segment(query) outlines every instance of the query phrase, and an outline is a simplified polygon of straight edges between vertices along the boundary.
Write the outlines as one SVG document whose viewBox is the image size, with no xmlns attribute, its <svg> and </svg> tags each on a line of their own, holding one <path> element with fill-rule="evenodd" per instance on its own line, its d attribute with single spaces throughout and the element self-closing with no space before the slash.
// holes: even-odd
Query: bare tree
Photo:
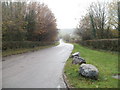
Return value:
<svg viewBox="0 0 120 90">
<path fill-rule="evenodd" d="M 118 9 L 118 30 L 120 33 L 120 0 L 118 3 L 117 1 Z M 119 37 L 120 37 L 120 36 L 119 35 Z"/>
<path fill-rule="evenodd" d="M 104 32 L 106 21 L 106 12 L 105 14 L 106 9 L 105 8 L 106 4 L 104 3 L 96 2 L 98 3 L 92 3 L 90 6 L 90 7 L 88 11 L 90 16 L 91 24 L 93 30 L 93 34 L 94 38 L 104 38 Z"/>
<path fill-rule="evenodd" d="M 120 14 L 119 15 L 120 10 L 119 12 L 119 6 L 118 9 L 118 13 L 117 12 L 116 14 L 117 9 L 116 7 L 114 12 L 116 13 L 113 13 L 112 11 L 110 14 L 111 6 L 110 8 L 106 7 L 110 5 L 109 3 L 104 3 L 98 2 L 96 3 L 92 3 L 90 6 L 86 15 L 82 17 L 82 18 L 79 23 L 79 27 L 76 29 L 76 33 L 80 36 L 81 36 L 83 40 L 98 39 L 111 38 L 115 37 L 113 36 L 114 34 L 116 38 L 117 35 L 115 34 L 118 32 L 113 32 L 112 27 L 113 27 L 112 23 L 113 24 L 115 25 L 113 26 L 118 25 L 118 23 L 113 23 L 113 21 L 120 20 L 120 19 L 119 19 L 118 20 L 116 15 L 115 18 L 112 17 L 115 15 L 119 14 L 118 15 L 118 18 Z M 113 14 L 113 16 L 109 16 L 112 14 Z M 115 7 L 114 4 L 113 6 Z M 116 3 L 115 5 L 117 5 Z"/>
<path fill-rule="evenodd" d="M 83 39 L 81 40 L 89 40 L 93 38 L 92 36 L 93 34 L 91 28 L 91 23 L 90 18 L 88 14 L 87 14 L 83 17 L 82 17 L 79 23 L 79 25 L 76 30 L 75 33 Z"/>
</svg>

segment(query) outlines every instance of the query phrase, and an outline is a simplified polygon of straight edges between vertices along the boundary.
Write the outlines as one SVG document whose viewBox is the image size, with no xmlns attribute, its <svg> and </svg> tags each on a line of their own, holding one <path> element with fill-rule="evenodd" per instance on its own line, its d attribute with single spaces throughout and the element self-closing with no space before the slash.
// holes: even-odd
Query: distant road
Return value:
<svg viewBox="0 0 120 90">
<path fill-rule="evenodd" d="M 53 47 L 40 50 L 33 52 L 26 53 L 19 55 L 15 55 L 3 58 L 3 66 L 2 71 L 3 69 L 2 76 L 2 87 L 5 88 L 59 88 L 64 88 L 66 87 L 63 80 L 62 75 L 63 68 L 65 64 L 65 63 L 73 49 L 73 46 L 74 45 L 65 43 L 61 40 L 59 45 Z"/>
</svg>

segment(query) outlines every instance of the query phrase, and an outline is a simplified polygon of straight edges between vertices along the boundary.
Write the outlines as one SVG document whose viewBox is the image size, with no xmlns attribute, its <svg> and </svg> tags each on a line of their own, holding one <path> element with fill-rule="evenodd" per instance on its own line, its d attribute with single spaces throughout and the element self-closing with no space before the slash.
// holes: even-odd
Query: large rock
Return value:
<svg viewBox="0 0 120 90">
<path fill-rule="evenodd" d="M 80 62 L 79 61 L 80 66 L 82 63 L 86 64 L 86 62 L 84 58 L 80 57 L 78 57 L 78 58 Z"/>
<path fill-rule="evenodd" d="M 86 63 L 86 62 L 83 58 L 76 56 L 74 56 L 73 59 L 72 64 L 79 64 Z"/>
<path fill-rule="evenodd" d="M 99 73 L 98 69 L 94 66 L 90 64 L 81 64 L 79 70 L 79 74 L 80 74 L 85 77 L 91 78 L 92 79 L 96 79 L 94 80 L 98 79 L 98 73 Z"/>
<path fill-rule="evenodd" d="M 78 56 L 79 58 L 80 54 L 79 52 L 75 52 L 77 53 L 73 53 L 71 57 L 74 58 L 76 56 Z"/>
</svg>

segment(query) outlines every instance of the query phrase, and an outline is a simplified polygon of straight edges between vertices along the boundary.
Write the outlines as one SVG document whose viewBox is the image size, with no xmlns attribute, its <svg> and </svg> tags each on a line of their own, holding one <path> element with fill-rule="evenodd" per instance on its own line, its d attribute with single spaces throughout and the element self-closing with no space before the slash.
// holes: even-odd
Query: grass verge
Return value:
<svg viewBox="0 0 120 90">
<path fill-rule="evenodd" d="M 115 79 L 111 76 L 114 74 L 119 73 L 118 70 L 118 54 L 115 53 L 99 51 L 90 49 L 77 44 L 74 44 L 74 49 L 72 53 L 80 51 L 78 52 L 80 52 L 80 56 L 84 58 L 85 59 L 87 63 L 95 65 L 98 68 L 99 72 L 99 76 L 98 80 L 93 80 L 79 76 L 79 75 L 78 71 L 80 66 L 78 65 L 74 65 L 70 62 L 72 62 L 72 59 L 70 58 L 67 60 L 64 70 L 65 75 L 67 76 L 68 84 L 70 84 L 70 86 L 77 88 L 118 88 L 118 81 L 120 80 L 116 79 Z"/>
<path fill-rule="evenodd" d="M 13 55 L 20 54 L 28 52 L 30 52 L 42 49 L 47 48 L 54 46 L 56 46 L 60 43 L 58 41 L 57 43 L 50 45 L 42 46 L 31 48 L 26 48 L 14 49 L 10 49 L 2 52 L 2 55 L 3 57 Z"/>
</svg>

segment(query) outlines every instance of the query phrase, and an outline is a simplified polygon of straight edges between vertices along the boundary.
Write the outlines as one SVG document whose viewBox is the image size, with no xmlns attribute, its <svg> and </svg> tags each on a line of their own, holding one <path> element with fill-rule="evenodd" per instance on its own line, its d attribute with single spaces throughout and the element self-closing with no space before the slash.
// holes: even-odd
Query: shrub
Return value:
<svg viewBox="0 0 120 90">
<path fill-rule="evenodd" d="M 97 49 L 101 49 L 113 51 L 118 51 L 120 48 L 118 44 L 118 39 L 100 39 L 96 40 L 91 40 L 81 41 L 80 43 L 85 46 Z"/>
<path fill-rule="evenodd" d="M 37 42 L 33 41 L 35 42 L 31 41 L 5 41 L 3 42 L 2 43 L 2 50 L 5 51 L 3 50 L 13 49 L 26 48 L 33 48 L 38 46 L 42 46 L 49 45 L 53 44 L 55 42 L 41 42 L 35 41 Z"/>
</svg>

